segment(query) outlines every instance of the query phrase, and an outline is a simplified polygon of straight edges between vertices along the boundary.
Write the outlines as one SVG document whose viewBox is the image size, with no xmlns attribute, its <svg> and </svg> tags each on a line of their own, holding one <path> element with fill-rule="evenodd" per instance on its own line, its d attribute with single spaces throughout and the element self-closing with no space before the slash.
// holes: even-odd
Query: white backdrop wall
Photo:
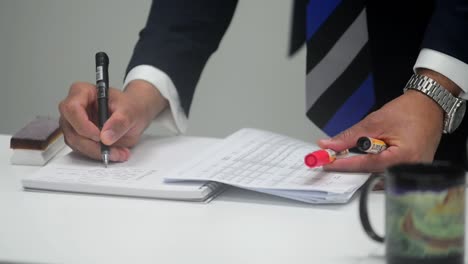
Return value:
<svg viewBox="0 0 468 264">
<path fill-rule="evenodd" d="M 106 51 L 111 58 L 110 73 L 111 85 L 121 88 L 125 70 L 140 31 L 146 21 L 151 1 L 97 0 L 64 1 L 58 0 L 0 0 L 0 133 L 11 134 L 37 115 L 58 116 L 57 104 L 65 97 L 71 83 L 78 80 L 94 82 L 94 53 L 100 50 Z M 240 0 L 232 22 L 217 52 L 210 58 L 198 85 L 190 117 L 188 135 L 224 137 L 242 127 L 254 127 L 274 131 L 309 141 L 323 135 L 305 116 L 304 82 L 305 48 L 292 58 L 287 57 L 292 1 L 276 0 Z M 165 134 L 164 129 L 152 125 L 146 132 L 156 134 Z"/>
</svg>

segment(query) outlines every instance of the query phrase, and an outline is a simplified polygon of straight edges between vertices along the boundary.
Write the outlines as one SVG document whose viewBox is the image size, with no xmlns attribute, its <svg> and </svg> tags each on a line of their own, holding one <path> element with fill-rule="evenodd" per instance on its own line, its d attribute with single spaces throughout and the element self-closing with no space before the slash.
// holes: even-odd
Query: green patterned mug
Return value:
<svg viewBox="0 0 468 264">
<path fill-rule="evenodd" d="M 444 263 L 459 264 L 464 263 L 465 217 L 465 173 L 462 168 L 443 163 L 436 163 L 432 164 L 401 164 L 388 168 L 383 176 L 371 176 L 364 186 L 361 193 L 359 206 L 361 222 L 366 233 L 373 239 L 379 242 L 385 242 L 386 250 L 386 259 L 388 264 L 417 264 L 421 263 L 428 264 Z M 385 187 L 385 237 L 376 234 L 369 222 L 367 207 L 368 192 L 384 177 Z"/>
</svg>

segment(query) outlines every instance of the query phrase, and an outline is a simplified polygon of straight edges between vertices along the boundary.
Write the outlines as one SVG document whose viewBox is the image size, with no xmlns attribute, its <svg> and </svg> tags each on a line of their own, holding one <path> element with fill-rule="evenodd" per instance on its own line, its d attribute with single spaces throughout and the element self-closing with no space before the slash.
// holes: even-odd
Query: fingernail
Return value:
<svg viewBox="0 0 468 264">
<path fill-rule="evenodd" d="M 130 155 L 130 151 L 127 149 L 121 149 L 120 152 L 120 157 L 121 159 L 119 160 L 123 162 L 128 160 Z"/>
<path fill-rule="evenodd" d="M 107 130 L 103 132 L 102 137 L 106 139 L 106 141 L 110 142 L 114 142 L 115 140 L 115 133 L 111 130 Z"/>
<path fill-rule="evenodd" d="M 119 162 L 121 159 L 121 154 L 119 150 L 113 149 L 112 149 L 110 153 L 110 155 L 109 159 L 114 162 Z"/>
</svg>

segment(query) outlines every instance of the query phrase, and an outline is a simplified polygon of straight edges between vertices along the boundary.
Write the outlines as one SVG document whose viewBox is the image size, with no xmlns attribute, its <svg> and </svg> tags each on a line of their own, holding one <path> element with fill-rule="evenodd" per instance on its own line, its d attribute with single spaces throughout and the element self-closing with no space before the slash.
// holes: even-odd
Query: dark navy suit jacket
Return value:
<svg viewBox="0 0 468 264">
<path fill-rule="evenodd" d="M 429 48 L 450 55 L 468 64 L 468 0 L 440 0 L 436 1 L 424 0 L 397 0 L 384 2 L 376 0 L 367 0 L 367 7 L 369 34 L 369 42 L 371 49 L 374 79 L 376 89 L 377 107 L 402 94 L 402 88 L 411 75 L 414 63 L 421 48 Z M 145 64 L 152 65 L 168 74 L 174 83 L 178 91 L 182 107 L 188 116 L 196 85 L 207 60 L 216 50 L 231 20 L 238 0 L 154 0 L 145 28 L 140 33 L 140 37 L 135 47 L 133 55 L 128 66 L 127 72 L 137 65 Z M 436 158 L 462 163 L 466 163 L 466 137 L 468 133 L 468 121 L 464 121 L 459 129 L 453 134 L 443 137 Z M 295 0 L 293 25 L 300 27 L 298 31 L 306 32 L 302 28 L 305 12 L 297 11 L 305 7 L 307 0 Z M 292 49 L 296 48 L 303 43 L 303 36 L 293 38 Z M 258 20 L 263 16 L 259 12 Z M 268 12 L 267 6 L 264 12 Z"/>
</svg>

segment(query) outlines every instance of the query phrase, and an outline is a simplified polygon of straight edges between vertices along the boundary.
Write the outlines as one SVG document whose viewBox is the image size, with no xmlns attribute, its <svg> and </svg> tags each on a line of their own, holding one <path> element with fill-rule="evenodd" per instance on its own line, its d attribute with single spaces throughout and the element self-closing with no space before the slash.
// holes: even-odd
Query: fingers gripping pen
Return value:
<svg viewBox="0 0 468 264">
<path fill-rule="evenodd" d="M 102 52 L 98 52 L 95 56 L 96 66 L 96 85 L 97 89 L 98 111 L 98 125 L 101 131 L 109 116 L 108 109 L 108 100 L 109 80 L 108 71 L 109 59 L 106 53 Z M 104 163 L 107 168 L 108 165 L 110 152 L 109 147 L 101 142 L 101 156 Z"/>
</svg>

